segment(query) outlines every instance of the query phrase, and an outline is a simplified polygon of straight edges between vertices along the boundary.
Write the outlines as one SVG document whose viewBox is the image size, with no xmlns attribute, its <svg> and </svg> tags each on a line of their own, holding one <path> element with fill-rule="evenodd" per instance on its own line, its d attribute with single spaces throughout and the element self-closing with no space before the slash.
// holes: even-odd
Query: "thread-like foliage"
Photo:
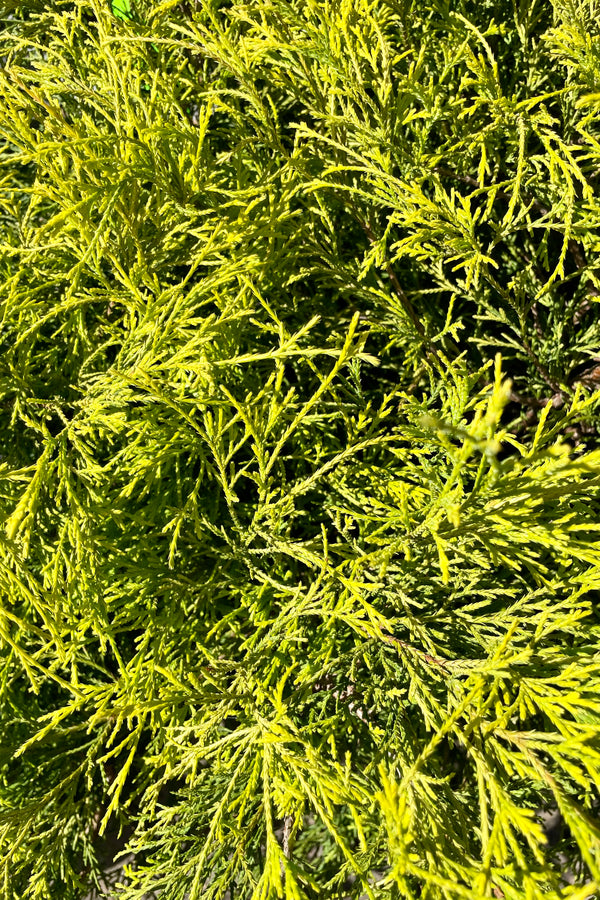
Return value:
<svg viewBox="0 0 600 900">
<path fill-rule="evenodd" d="M 83 900 L 92 888 L 125 900 L 236 900 L 528 898 L 587 900 L 600 892 L 600 447 L 598 443 L 600 190 L 600 7 L 597 0 L 80 0 L 2 0 L 0 108 L 1 319 L 0 334 L 0 897 L 4 900 Z M 106 875 L 107 836 L 119 835 L 127 867 Z"/>
</svg>

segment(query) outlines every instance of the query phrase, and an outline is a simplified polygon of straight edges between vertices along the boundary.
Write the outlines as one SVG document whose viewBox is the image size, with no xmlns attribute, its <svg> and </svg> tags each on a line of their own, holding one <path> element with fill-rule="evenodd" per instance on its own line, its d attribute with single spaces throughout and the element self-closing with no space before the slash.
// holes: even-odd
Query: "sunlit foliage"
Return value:
<svg viewBox="0 0 600 900">
<path fill-rule="evenodd" d="M 312 900 L 592 898 L 600 892 L 600 446 L 598 442 L 600 189 L 600 7 L 596 0 L 186 0 L 8 0 L 2 6 L 0 94 L 0 695 L 0 897 L 4 900 L 82 900 L 94 886 L 122 900 Z M 106 843 L 120 835 L 127 866 L 106 876 Z"/>
</svg>

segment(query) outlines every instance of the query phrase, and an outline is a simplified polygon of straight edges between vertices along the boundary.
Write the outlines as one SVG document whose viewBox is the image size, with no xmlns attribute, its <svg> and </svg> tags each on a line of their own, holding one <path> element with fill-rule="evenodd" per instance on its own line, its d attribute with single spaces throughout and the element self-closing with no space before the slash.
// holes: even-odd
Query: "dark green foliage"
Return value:
<svg viewBox="0 0 600 900">
<path fill-rule="evenodd" d="M 1 140 L 0 573 L 0 895 L 3 900 L 82 898 L 102 881 L 107 837 L 121 832 L 128 863 L 112 893 L 123 900 L 266 900 L 270 898 L 592 898 L 600 888 L 600 516 L 598 251 L 600 247 L 600 8 L 596 0 L 411 2 L 406 0 L 13 1 L 2 4 Z"/>
</svg>

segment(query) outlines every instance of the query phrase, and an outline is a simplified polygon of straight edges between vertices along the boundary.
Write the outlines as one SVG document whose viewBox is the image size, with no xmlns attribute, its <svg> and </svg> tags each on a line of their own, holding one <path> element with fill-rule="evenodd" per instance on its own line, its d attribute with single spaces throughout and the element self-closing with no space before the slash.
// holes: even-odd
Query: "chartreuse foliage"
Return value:
<svg viewBox="0 0 600 900">
<path fill-rule="evenodd" d="M 103 881 L 107 836 L 120 834 L 128 865 L 113 878 L 112 896 L 128 900 L 266 900 L 270 898 L 592 898 L 600 892 L 600 517 L 598 251 L 600 247 L 600 7 L 595 0 L 165 0 L 3 0 L 1 81 L 0 634 L 0 895 L 3 900 L 82 898 Z"/>
</svg>

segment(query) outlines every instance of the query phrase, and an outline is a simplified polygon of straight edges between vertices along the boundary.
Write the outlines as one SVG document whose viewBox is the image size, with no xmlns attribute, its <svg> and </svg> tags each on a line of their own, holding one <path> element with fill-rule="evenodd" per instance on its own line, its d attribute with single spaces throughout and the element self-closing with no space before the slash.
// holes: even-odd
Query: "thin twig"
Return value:
<svg viewBox="0 0 600 900">
<path fill-rule="evenodd" d="M 396 644 L 407 650 L 417 654 L 425 660 L 430 663 L 436 664 L 446 670 L 446 661 L 440 658 L 433 656 L 425 651 L 423 651 L 402 640 L 384 632 L 383 637 L 386 642 Z"/>
<path fill-rule="evenodd" d="M 442 363 L 440 355 L 431 341 L 427 336 L 424 327 L 416 314 L 411 302 L 403 289 L 399 280 L 390 262 L 386 259 L 385 264 L 385 268 L 395 293 L 398 298 L 405 313 L 411 322 L 425 346 L 426 352 L 433 355 L 440 364 Z M 360 219 L 358 219 L 369 240 L 372 244 L 376 243 L 376 238 L 369 224 Z"/>
</svg>

